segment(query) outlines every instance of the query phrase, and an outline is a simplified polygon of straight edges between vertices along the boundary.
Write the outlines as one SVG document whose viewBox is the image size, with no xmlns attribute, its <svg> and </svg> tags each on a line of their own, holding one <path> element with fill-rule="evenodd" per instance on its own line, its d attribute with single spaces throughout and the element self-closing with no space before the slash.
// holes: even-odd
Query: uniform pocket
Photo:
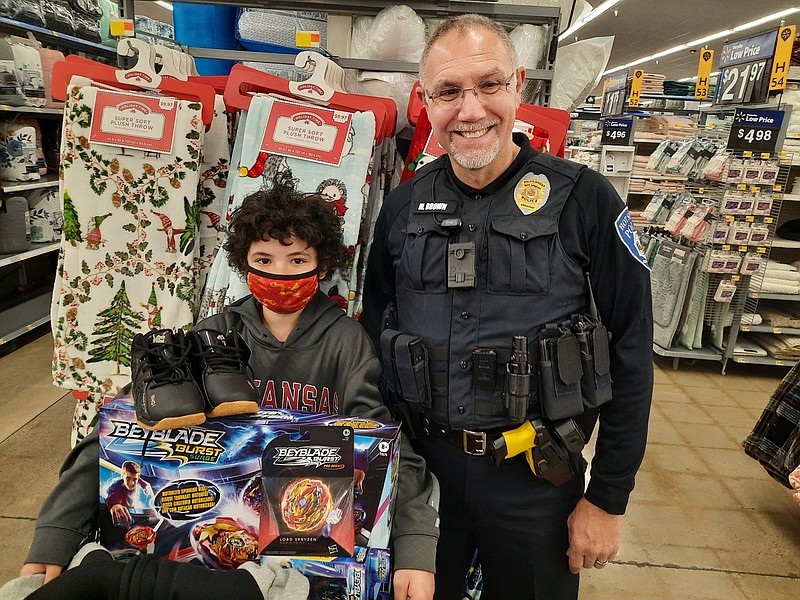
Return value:
<svg viewBox="0 0 800 600">
<path fill-rule="evenodd" d="M 436 293 L 442 293 L 446 292 L 447 247 L 450 233 L 444 229 L 428 214 L 422 218 L 413 220 L 408 223 L 401 261 L 401 275 L 405 280 L 405 285 L 408 289 Z"/>
<path fill-rule="evenodd" d="M 521 216 L 494 217 L 491 222 L 488 243 L 488 290 L 493 293 L 529 295 L 549 294 L 550 284 L 550 256 L 559 225 L 555 219 L 542 216 L 533 217 Z"/>
</svg>

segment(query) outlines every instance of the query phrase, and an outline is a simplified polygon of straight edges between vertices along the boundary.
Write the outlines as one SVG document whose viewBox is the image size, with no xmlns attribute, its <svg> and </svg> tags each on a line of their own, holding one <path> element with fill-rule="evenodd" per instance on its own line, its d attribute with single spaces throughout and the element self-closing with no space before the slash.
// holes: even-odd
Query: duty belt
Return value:
<svg viewBox="0 0 800 600">
<path fill-rule="evenodd" d="M 459 448 L 466 454 L 473 456 L 485 456 L 489 455 L 492 442 L 502 436 L 502 430 L 479 431 L 467 430 L 454 430 L 432 422 L 427 428 L 431 435 L 447 441 Z"/>
</svg>

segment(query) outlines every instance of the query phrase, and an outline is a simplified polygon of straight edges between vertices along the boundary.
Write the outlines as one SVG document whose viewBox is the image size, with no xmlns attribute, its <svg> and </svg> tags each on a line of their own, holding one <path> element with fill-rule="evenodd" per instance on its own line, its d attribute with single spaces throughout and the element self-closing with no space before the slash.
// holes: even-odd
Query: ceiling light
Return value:
<svg viewBox="0 0 800 600">
<path fill-rule="evenodd" d="M 733 33 L 757 27 L 764 24 L 780 19 L 788 15 L 800 12 L 800 7 L 794 7 L 743 24 L 727 30 L 721 31 L 687 43 L 681 44 L 672 48 L 641 58 L 623 65 L 606 70 L 603 75 L 610 74 L 619 71 L 686 49 L 692 49 L 695 47 L 704 45 L 711 41 L 728 36 Z"/>
<path fill-rule="evenodd" d="M 160 0 L 155 0 L 154 4 L 158 5 L 170 11 L 173 11 L 173 6 L 171 2 L 164 1 Z"/>
<path fill-rule="evenodd" d="M 604 2 L 595 8 L 585 17 L 574 23 L 566 30 L 559 35 L 559 41 L 562 41 L 570 36 L 579 29 L 593 20 L 609 9 L 617 4 L 622 0 L 605 0 Z"/>
</svg>

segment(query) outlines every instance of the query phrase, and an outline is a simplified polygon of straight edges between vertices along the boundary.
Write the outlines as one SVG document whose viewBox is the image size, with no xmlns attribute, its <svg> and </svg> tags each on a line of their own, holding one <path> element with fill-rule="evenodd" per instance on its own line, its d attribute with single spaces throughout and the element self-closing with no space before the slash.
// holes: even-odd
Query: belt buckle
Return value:
<svg viewBox="0 0 800 600">
<path fill-rule="evenodd" d="M 462 448 L 465 453 L 472 456 L 485 456 L 487 453 L 487 440 L 486 433 L 482 431 L 473 431 L 464 429 L 466 430 L 462 430 Z M 473 444 L 475 445 L 473 450 Z"/>
</svg>

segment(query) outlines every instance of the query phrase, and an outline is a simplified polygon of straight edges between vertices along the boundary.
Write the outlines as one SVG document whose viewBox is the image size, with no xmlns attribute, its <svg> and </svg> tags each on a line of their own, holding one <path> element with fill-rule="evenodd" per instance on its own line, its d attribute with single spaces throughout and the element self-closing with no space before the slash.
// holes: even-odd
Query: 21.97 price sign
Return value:
<svg viewBox="0 0 800 600">
<path fill-rule="evenodd" d="M 766 101 L 769 91 L 773 57 L 777 38 L 777 30 L 768 33 L 724 45 L 720 55 L 720 64 L 721 70 L 716 101 L 717 104 L 733 104 L 762 103 Z"/>
<path fill-rule="evenodd" d="M 736 150 L 774 153 L 777 146 L 785 113 L 781 111 L 772 111 L 741 109 L 736 109 L 734 116 L 733 124 L 727 145 L 729 149 Z"/>
<path fill-rule="evenodd" d="M 601 143 L 604 145 L 630 145 L 633 137 L 633 123 L 632 119 L 618 119 L 604 118 L 602 125 L 602 136 Z"/>
</svg>

